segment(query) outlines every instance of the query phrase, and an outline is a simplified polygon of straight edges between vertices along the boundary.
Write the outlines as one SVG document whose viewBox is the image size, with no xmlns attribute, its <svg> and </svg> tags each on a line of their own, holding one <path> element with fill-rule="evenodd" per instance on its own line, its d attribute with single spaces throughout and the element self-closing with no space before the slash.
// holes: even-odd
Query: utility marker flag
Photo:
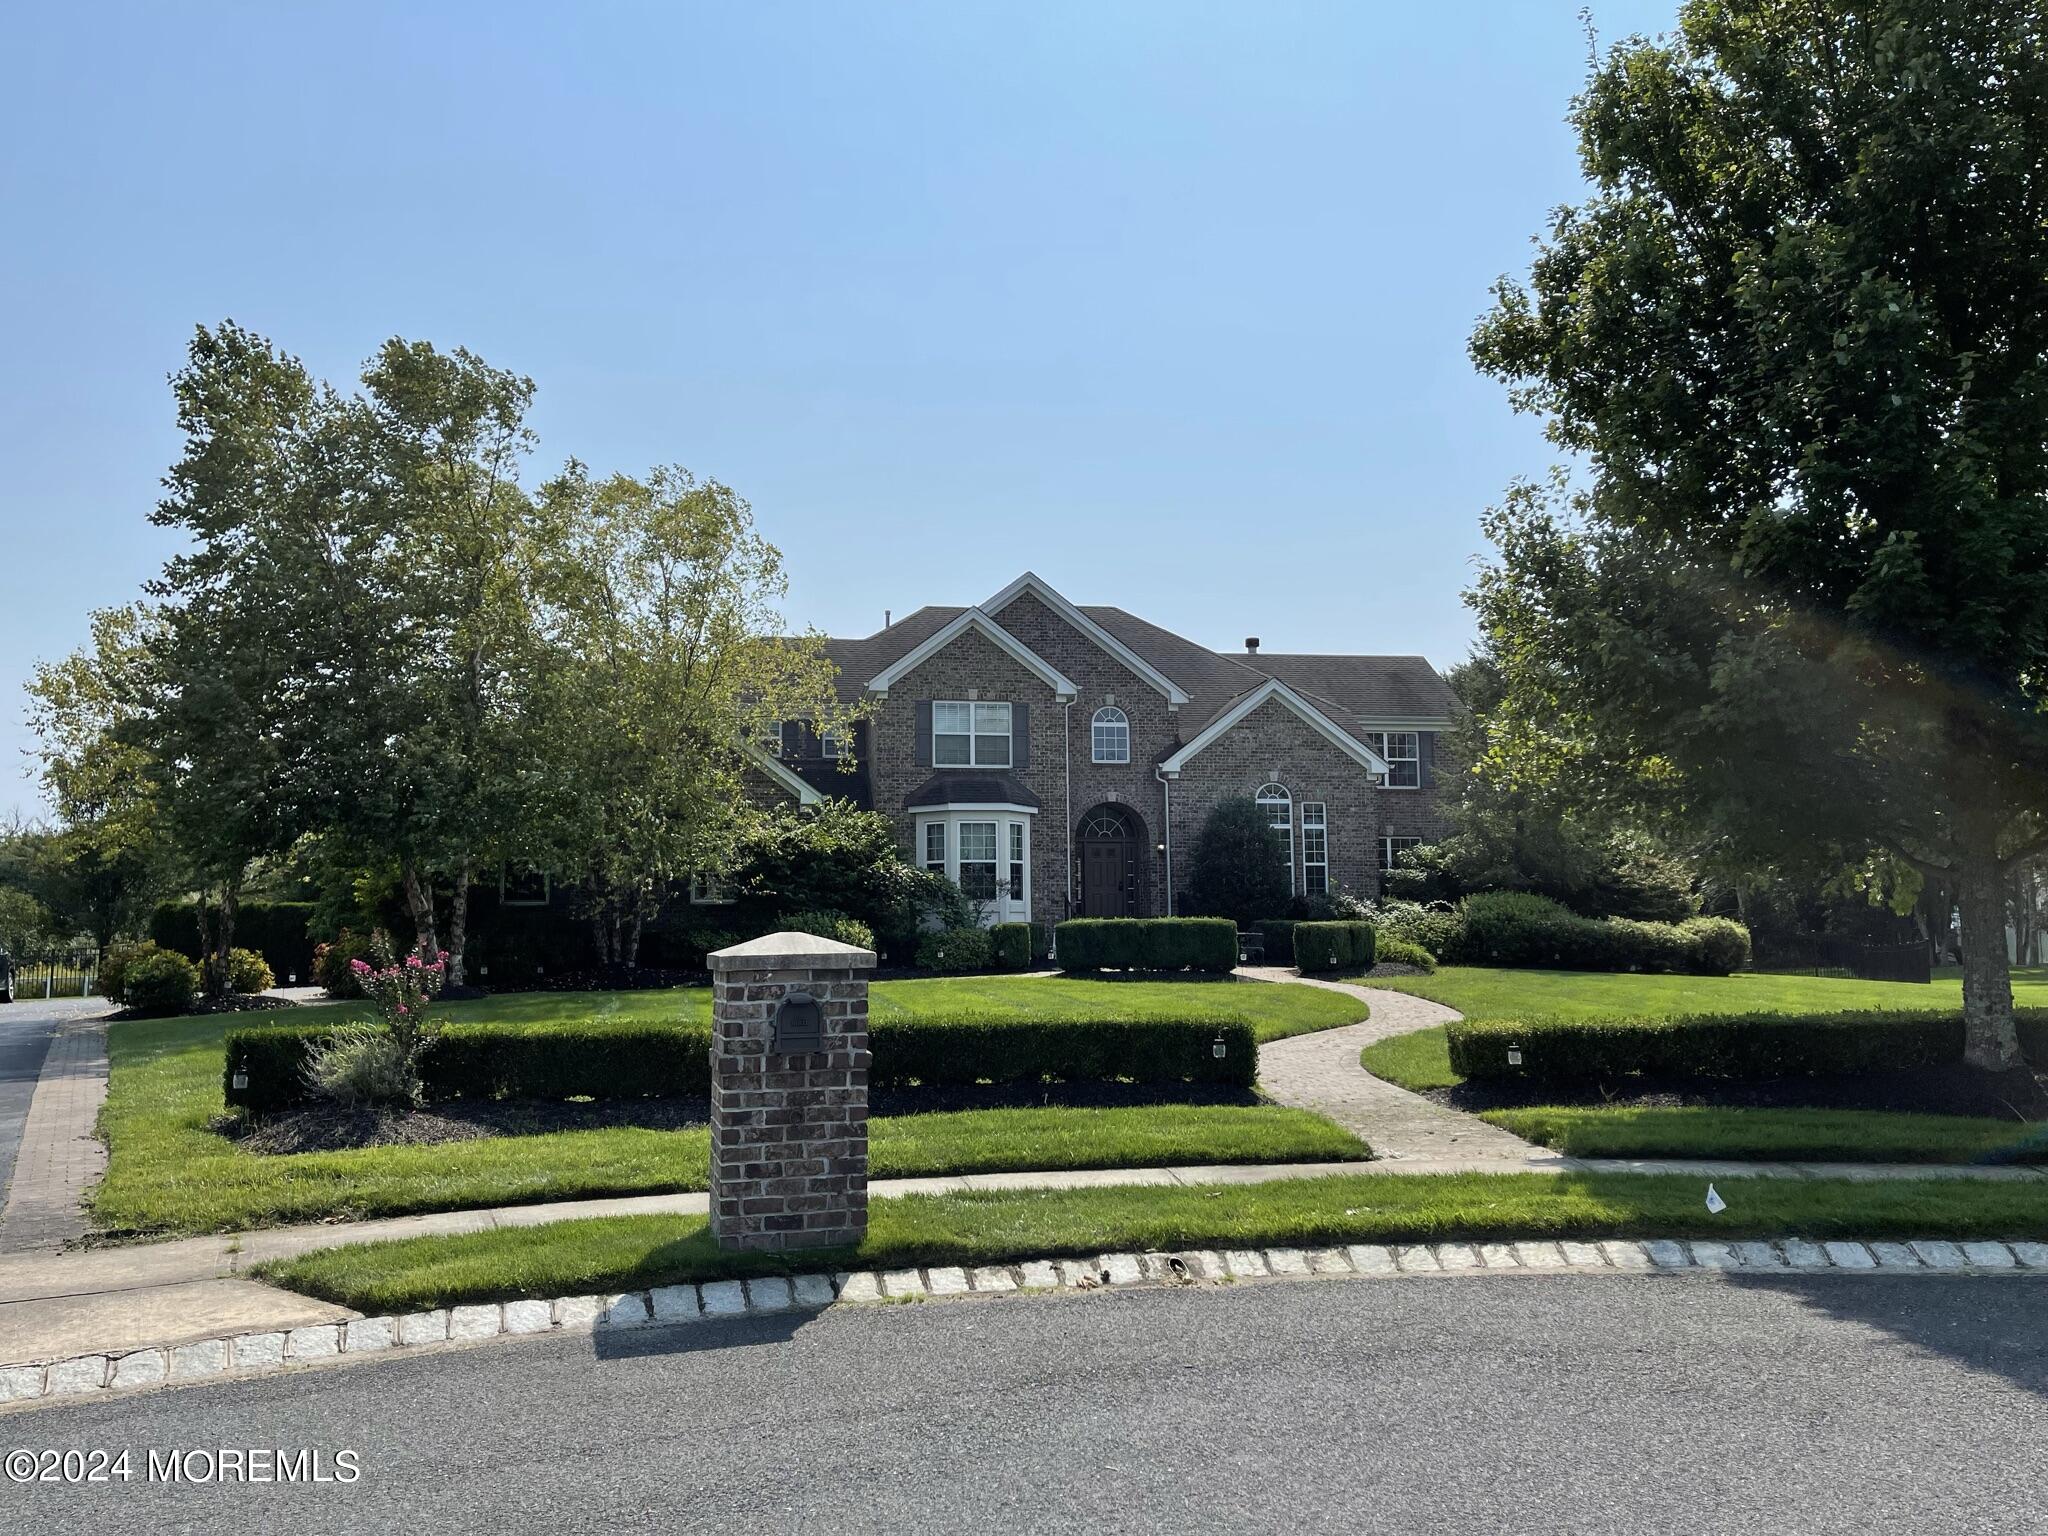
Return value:
<svg viewBox="0 0 2048 1536">
<path fill-rule="evenodd" d="M 1719 1214 L 1727 1208 L 1727 1203 L 1718 1193 L 1714 1185 L 1710 1182 L 1706 1195 L 1705 1204 L 1708 1211 L 1713 1214 Z"/>
</svg>

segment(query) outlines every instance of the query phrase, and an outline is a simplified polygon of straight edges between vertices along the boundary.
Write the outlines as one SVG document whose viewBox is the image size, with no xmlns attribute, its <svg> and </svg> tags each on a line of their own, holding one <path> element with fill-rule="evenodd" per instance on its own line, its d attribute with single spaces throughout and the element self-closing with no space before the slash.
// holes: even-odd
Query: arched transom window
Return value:
<svg viewBox="0 0 2048 1536">
<path fill-rule="evenodd" d="M 1124 764 L 1130 762 L 1130 728 L 1126 712 L 1114 706 L 1105 706 L 1094 714 L 1092 724 L 1092 760 L 1096 763 Z"/>
<path fill-rule="evenodd" d="M 1285 786 L 1277 783 L 1267 783 L 1258 790 L 1256 798 L 1259 806 L 1266 814 L 1274 835 L 1276 847 L 1289 872 L 1290 894 L 1294 891 L 1293 822 L 1291 796 Z"/>
</svg>

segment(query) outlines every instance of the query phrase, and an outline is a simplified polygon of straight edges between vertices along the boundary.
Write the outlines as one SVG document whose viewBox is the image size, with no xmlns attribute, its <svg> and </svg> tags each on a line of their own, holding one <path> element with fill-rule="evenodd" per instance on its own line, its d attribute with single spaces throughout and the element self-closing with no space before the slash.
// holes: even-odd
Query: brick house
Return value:
<svg viewBox="0 0 2048 1536">
<path fill-rule="evenodd" d="M 1297 893 L 1374 895 L 1392 853 L 1442 834 L 1433 770 L 1437 743 L 1458 705 L 1449 684 L 1420 656 L 1267 654 L 1251 639 L 1242 654 L 1218 654 L 1112 606 L 1078 607 L 1030 572 L 975 607 L 924 607 L 866 638 L 829 640 L 843 700 L 872 705 L 850 744 L 821 739 L 800 722 L 785 722 L 762 767 L 782 792 L 809 802 L 834 794 L 889 814 L 916 861 L 959 882 L 992 921 L 1160 915 L 1186 910 L 1188 855 L 1210 810 L 1225 797 L 1253 797 L 1268 808 Z"/>
</svg>

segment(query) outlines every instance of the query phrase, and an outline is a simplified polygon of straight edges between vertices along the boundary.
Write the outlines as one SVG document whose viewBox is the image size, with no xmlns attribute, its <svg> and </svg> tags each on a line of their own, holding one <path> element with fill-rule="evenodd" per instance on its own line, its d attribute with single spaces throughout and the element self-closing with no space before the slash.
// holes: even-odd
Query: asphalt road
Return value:
<svg viewBox="0 0 2048 1536">
<path fill-rule="evenodd" d="M 130 1451 L 133 1481 L 92 1487 L 0 1485 L 0 1528 L 27 1531 L 786 1531 L 1391 1530 L 1479 1532 L 2040 1531 L 2048 1517 L 2048 1280 L 1833 1276 L 1718 1282 L 1702 1277 L 1514 1277 L 1296 1282 L 1194 1291 L 1138 1291 L 844 1309 L 813 1318 L 706 1323 L 594 1345 L 590 1338 L 529 1341 L 0 1417 L 0 1448 Z M 146 1453 L 257 1447 L 356 1453 L 358 1480 L 324 1485 L 179 1485 L 145 1480 Z"/>
</svg>

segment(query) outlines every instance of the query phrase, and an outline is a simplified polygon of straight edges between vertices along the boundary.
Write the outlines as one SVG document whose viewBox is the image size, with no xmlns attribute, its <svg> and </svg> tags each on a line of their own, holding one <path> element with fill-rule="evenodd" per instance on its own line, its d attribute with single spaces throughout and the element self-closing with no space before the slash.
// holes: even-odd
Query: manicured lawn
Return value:
<svg viewBox="0 0 2048 1536">
<path fill-rule="evenodd" d="M 2041 1136 L 2044 1128 L 1990 1117 L 1913 1114 L 1859 1109 L 1587 1105 L 1487 1110 L 1480 1117 L 1537 1143 L 1577 1156 L 1671 1157 L 1967 1163 Z M 1384 979 L 1416 992 L 1411 983 L 1449 981 L 1437 999 L 1474 1016 L 1593 1018 L 1645 1012 L 1792 1011 L 1926 1005 L 1933 987 L 1778 976 L 1700 978 L 1467 969 L 1459 967 L 1428 977 Z M 1451 1067 L 1445 1030 L 1438 1026 L 1378 1042 L 1361 1052 L 1361 1064 L 1376 1076 L 1417 1093 L 1455 1087 L 1464 1081 Z M 2048 1145 L 2040 1145 L 2031 1160 L 2048 1157 Z"/>
<path fill-rule="evenodd" d="M 1362 984 L 1402 991 L 1444 1003 L 1471 1018 L 1590 1018 L 1603 1016 L 1759 1012 L 1837 1012 L 1857 1009 L 1961 1007 L 1960 980 L 1940 978 L 1926 985 L 1756 973 L 1717 977 L 1446 967 L 1431 975 L 1362 979 Z M 2048 1006 L 2048 979 L 2028 973 L 2015 975 L 2015 1001 L 2021 1006 Z"/>
<path fill-rule="evenodd" d="M 113 1232 L 196 1232 L 562 1199 L 702 1189 L 708 1181 L 708 1134 L 700 1128 L 669 1131 L 627 1127 L 266 1157 L 248 1152 L 207 1128 L 221 1111 L 222 1035 L 247 1019 L 220 1016 L 115 1024 L 108 1030 L 112 1080 L 101 1126 L 110 1148 L 110 1167 L 92 1202 L 96 1222 Z M 876 1119 L 872 1127 L 872 1174 L 878 1178 L 961 1172 L 1242 1162 L 1340 1161 L 1369 1155 L 1356 1138 L 1317 1115 L 1275 1105 L 1162 1105 L 1107 1109 L 1036 1108 L 980 1110 Z M 686 993 L 523 994 L 448 1007 L 449 1017 L 490 1017 L 537 1024 L 565 1017 L 659 1018 L 693 1005 Z M 1204 1007 L 1211 992 L 1241 999 L 1275 1028 L 1318 1016 L 1272 1006 L 1327 995 L 1295 987 L 1191 985 Z M 1120 993 L 1147 985 L 1013 980 L 995 986 L 1108 987 Z M 935 1011 L 946 1005 L 921 992 L 894 1006 Z M 1335 1023 L 1352 1022 L 1360 1006 L 1340 998 Z M 886 984 L 918 989 L 946 983 Z"/>
<path fill-rule="evenodd" d="M 1695 1157 L 1882 1162 L 1968 1163 L 1997 1160 L 2024 1147 L 2028 1161 L 2048 1160 L 2048 1127 L 1980 1117 L 1813 1108 L 1561 1106 L 1487 1111 L 1480 1117 L 1527 1139 L 1579 1157 Z"/>
<path fill-rule="evenodd" d="M 1114 1188 L 976 1193 L 876 1201 L 871 1207 L 869 1236 L 858 1249 L 787 1255 L 722 1253 L 713 1246 L 703 1218 L 619 1218 L 341 1247 L 261 1267 L 258 1273 L 280 1285 L 369 1312 L 393 1312 L 460 1302 L 595 1293 L 732 1275 L 932 1264 L 995 1263 L 1032 1257 L 1126 1251 L 1491 1238 L 1555 1239 L 1625 1236 L 2033 1238 L 2048 1235 L 2048 1186 L 1927 1181 L 1870 1184 L 1845 1181 L 1754 1180 L 1722 1185 L 1730 1208 L 1718 1216 L 1706 1213 L 1698 1178 L 1665 1176 L 1563 1177 L 1529 1174 L 1416 1177 L 1367 1174 L 1237 1187 Z"/>
</svg>

